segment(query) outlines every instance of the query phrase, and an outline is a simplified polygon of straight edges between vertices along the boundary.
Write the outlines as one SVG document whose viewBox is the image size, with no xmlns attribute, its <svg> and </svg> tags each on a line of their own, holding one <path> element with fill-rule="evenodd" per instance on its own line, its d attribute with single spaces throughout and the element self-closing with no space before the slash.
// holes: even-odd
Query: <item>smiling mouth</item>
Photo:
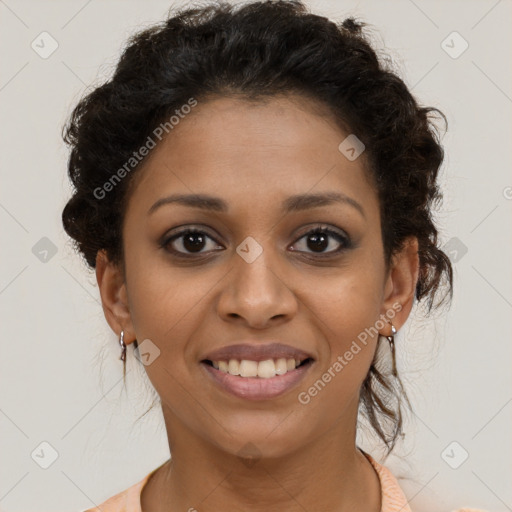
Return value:
<svg viewBox="0 0 512 512">
<path fill-rule="evenodd" d="M 231 359 L 227 361 L 213 361 L 206 359 L 201 362 L 223 373 L 244 378 L 270 379 L 290 373 L 309 365 L 313 362 L 313 358 L 307 357 L 302 360 L 291 358 L 285 358 L 269 359 L 262 361 L 257 361 L 244 359 L 240 360 L 235 359 Z"/>
<path fill-rule="evenodd" d="M 289 392 L 299 384 L 308 374 L 315 361 L 312 357 L 308 357 L 302 360 L 290 358 L 268 359 L 262 361 L 229 359 L 229 361 L 222 361 L 202 360 L 200 365 L 204 370 L 208 378 L 220 389 L 232 396 L 253 401 L 274 399 Z"/>
</svg>

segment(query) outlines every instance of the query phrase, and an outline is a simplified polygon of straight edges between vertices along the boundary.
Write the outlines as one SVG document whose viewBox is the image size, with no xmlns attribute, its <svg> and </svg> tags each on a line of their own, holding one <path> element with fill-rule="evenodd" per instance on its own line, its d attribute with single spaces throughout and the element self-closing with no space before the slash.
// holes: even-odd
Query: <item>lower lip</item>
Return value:
<svg viewBox="0 0 512 512">
<path fill-rule="evenodd" d="M 310 362 L 284 374 L 269 378 L 249 377 L 245 377 L 235 376 L 221 371 L 206 363 L 200 363 L 213 379 L 213 381 L 226 391 L 238 397 L 250 400 L 263 400 L 275 398 L 289 391 L 301 381 L 314 362 Z"/>
</svg>

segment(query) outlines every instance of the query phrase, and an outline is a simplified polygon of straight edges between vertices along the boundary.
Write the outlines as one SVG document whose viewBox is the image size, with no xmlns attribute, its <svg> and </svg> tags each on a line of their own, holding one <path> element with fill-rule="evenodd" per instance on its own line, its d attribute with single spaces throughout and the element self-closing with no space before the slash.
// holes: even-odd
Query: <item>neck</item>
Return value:
<svg viewBox="0 0 512 512">
<path fill-rule="evenodd" d="M 340 512 L 359 510 L 370 512 L 379 512 L 381 505 L 381 491 L 378 477 L 370 463 L 355 445 L 355 425 L 348 429 L 338 425 L 313 442 L 283 457 L 244 459 L 220 449 L 170 420 L 164 408 L 169 439 L 179 439 L 180 443 L 172 443 L 172 458 L 154 474 L 143 490 L 141 501 L 144 512 L 172 512 L 180 510 L 210 512 L 221 510 L 245 510 L 253 512 L 269 512 L 286 510 L 292 512 L 303 512 L 307 510 L 329 510 Z"/>
</svg>

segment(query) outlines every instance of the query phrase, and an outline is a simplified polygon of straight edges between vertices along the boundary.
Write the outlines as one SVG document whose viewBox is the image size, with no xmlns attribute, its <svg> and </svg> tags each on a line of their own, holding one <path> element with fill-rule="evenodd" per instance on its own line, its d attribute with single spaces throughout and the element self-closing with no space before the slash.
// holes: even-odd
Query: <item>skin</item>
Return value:
<svg viewBox="0 0 512 512">
<path fill-rule="evenodd" d="M 96 273 L 106 319 L 117 335 L 123 329 L 126 344 L 149 339 L 160 349 L 160 356 L 144 369 L 161 399 L 172 460 L 159 467 L 143 490 L 141 499 L 144 512 L 199 510 L 302 511 L 307 510 L 380 511 L 380 486 L 377 473 L 355 445 L 359 391 L 377 347 L 377 336 L 369 337 L 367 345 L 306 405 L 299 403 L 297 394 L 308 389 L 358 337 L 398 303 L 402 306 L 391 322 L 400 331 L 412 308 L 418 273 L 417 239 L 410 238 L 385 272 L 378 198 L 364 168 L 364 155 L 350 162 L 337 148 L 346 136 L 319 104 L 291 94 L 257 104 L 226 97 L 199 103 L 153 151 L 136 177 L 123 223 L 124 267 L 113 265 L 102 250 L 98 253 Z M 257 402 L 228 395 L 211 382 L 199 362 L 208 351 L 244 340 L 256 343 L 276 340 L 308 351 L 316 360 L 299 386 L 278 398 Z M 364 210 L 364 217 L 355 207 L 339 203 L 282 214 L 280 203 L 293 194 L 340 191 L 358 202 Z M 148 210 L 159 199 L 175 193 L 203 193 L 223 198 L 230 206 L 227 214 L 169 203 L 148 216 Z M 354 245 L 336 255 L 335 250 L 345 245 L 330 235 L 327 248 L 308 243 L 307 231 L 323 224 L 348 235 Z M 207 234 L 194 254 L 181 237 L 163 248 L 158 245 L 161 238 L 192 226 Z M 260 256 L 248 264 L 235 250 L 250 235 L 264 249 Z M 250 442 L 259 455 L 251 464 L 238 454 Z M 171 249 L 193 255 L 188 260 L 172 254 Z M 378 334 L 391 335 L 391 325 L 385 324 Z"/>
</svg>

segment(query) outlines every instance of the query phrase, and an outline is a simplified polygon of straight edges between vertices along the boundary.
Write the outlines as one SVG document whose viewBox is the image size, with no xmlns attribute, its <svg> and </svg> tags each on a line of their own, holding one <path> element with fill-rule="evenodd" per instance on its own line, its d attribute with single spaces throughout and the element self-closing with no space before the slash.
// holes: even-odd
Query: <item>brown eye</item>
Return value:
<svg viewBox="0 0 512 512">
<path fill-rule="evenodd" d="M 164 239 L 161 246 L 173 253 L 187 257 L 188 255 L 208 253 L 208 245 L 210 245 L 210 250 L 220 247 L 206 232 L 197 229 L 189 228 Z M 216 243 L 208 244 L 208 240 Z M 207 251 L 203 251 L 206 247 Z"/>
<path fill-rule="evenodd" d="M 353 246 L 349 237 L 339 232 L 327 227 L 317 227 L 304 233 L 292 247 L 292 251 L 315 255 L 319 258 L 336 255 Z M 194 228 L 188 228 L 164 238 L 160 245 L 164 249 L 177 257 L 190 258 L 197 256 L 202 256 L 224 247 L 216 242 L 216 240 L 203 230 Z M 293 247 L 299 245 L 299 249 Z"/>
<path fill-rule="evenodd" d="M 321 256 L 336 254 L 352 246 L 348 237 L 338 232 L 328 228 L 318 227 L 301 236 L 300 240 L 305 240 L 304 245 L 308 250 L 303 251 L 299 249 L 302 252 L 317 254 Z"/>
</svg>

